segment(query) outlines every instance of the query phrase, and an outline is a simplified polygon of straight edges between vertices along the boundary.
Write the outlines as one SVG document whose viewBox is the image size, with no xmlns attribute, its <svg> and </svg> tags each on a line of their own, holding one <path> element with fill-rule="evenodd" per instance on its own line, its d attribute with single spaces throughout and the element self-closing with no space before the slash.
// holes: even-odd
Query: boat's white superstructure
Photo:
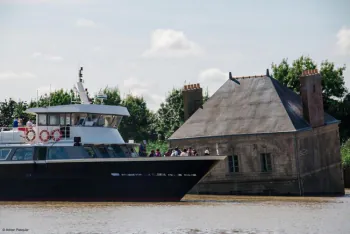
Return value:
<svg viewBox="0 0 350 234">
<path fill-rule="evenodd" d="M 25 112 L 36 115 L 36 120 L 34 126 L 21 126 L 12 129 L 2 128 L 0 132 L 0 144 L 57 144 L 74 145 L 74 137 L 81 137 L 81 144 L 126 144 L 118 131 L 118 127 L 123 117 L 131 116 L 126 107 L 120 106 L 112 106 L 91 104 L 87 94 L 87 90 L 83 88 L 82 67 L 79 74 L 79 79 L 76 85 L 76 89 L 80 97 L 81 104 L 76 104 L 55 106 L 31 108 Z"/>
</svg>

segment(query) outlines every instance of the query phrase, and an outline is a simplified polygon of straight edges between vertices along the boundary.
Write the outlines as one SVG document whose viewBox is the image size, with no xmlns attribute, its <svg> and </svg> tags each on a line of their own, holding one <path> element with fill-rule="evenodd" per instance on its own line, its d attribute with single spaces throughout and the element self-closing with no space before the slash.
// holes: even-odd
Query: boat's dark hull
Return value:
<svg viewBox="0 0 350 234">
<path fill-rule="evenodd" d="M 30 162 L 20 164 L 4 163 L 0 164 L 0 200 L 5 201 L 133 201 L 131 202 L 142 201 L 158 202 L 165 201 L 180 201 L 183 197 L 221 158 L 210 157 L 200 157 L 205 159 L 201 160 L 197 158 L 193 160 L 189 157 L 182 160 L 180 158 L 172 159 L 168 159 L 164 158 L 156 159 L 141 158 L 137 159 L 122 159 L 118 161 L 108 160 L 110 161 L 92 160 L 62 161 Z"/>
</svg>

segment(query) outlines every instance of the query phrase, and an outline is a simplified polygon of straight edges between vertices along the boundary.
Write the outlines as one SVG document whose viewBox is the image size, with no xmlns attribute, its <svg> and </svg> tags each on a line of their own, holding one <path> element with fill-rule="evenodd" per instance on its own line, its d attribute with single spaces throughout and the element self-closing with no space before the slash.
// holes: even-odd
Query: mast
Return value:
<svg viewBox="0 0 350 234">
<path fill-rule="evenodd" d="M 82 80 L 83 74 L 82 75 L 83 67 L 81 67 L 79 73 L 79 79 L 77 83 L 77 89 L 80 97 L 81 103 L 82 104 L 90 104 L 90 103 L 87 93 L 87 89 L 84 89 L 83 82 L 83 78 Z"/>
</svg>

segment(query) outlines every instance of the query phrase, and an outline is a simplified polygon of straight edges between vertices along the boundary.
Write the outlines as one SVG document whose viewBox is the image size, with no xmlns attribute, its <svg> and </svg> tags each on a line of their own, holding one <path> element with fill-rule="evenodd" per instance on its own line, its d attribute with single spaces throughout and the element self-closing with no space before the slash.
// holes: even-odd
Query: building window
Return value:
<svg viewBox="0 0 350 234">
<path fill-rule="evenodd" d="M 262 172 L 268 172 L 272 171 L 271 154 L 269 153 L 262 153 L 261 156 L 261 168 Z"/>
<path fill-rule="evenodd" d="M 232 155 L 234 156 L 228 156 L 229 172 L 239 172 L 239 168 L 238 157 L 237 155 Z"/>
</svg>

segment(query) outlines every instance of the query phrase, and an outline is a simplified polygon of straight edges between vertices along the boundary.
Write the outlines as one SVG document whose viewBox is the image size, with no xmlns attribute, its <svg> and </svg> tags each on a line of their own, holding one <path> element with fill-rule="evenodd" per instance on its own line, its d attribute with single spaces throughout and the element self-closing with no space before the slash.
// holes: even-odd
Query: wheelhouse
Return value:
<svg viewBox="0 0 350 234">
<path fill-rule="evenodd" d="M 84 145 L 89 144 L 105 144 L 109 145 L 120 144 L 125 144 L 123 139 L 118 130 L 121 121 L 124 116 L 129 116 L 129 112 L 125 107 L 119 106 L 115 106 L 87 104 L 76 104 L 72 105 L 66 105 L 49 107 L 33 108 L 28 109 L 26 112 L 36 115 L 36 120 L 34 126 L 24 127 L 20 126 L 8 131 L 4 130 L 0 132 L 0 143 L 17 143 L 40 144 L 48 144 L 55 142 L 64 143 L 70 145 L 74 145 L 74 137 L 80 137 L 81 141 Z"/>
</svg>

